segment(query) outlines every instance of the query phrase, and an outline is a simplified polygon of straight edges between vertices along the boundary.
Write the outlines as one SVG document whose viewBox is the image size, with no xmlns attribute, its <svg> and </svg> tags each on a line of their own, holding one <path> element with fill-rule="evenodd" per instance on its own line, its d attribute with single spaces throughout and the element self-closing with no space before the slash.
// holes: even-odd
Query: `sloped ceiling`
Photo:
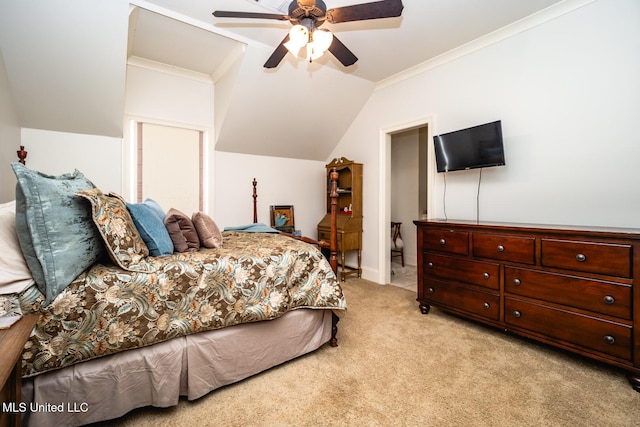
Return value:
<svg viewBox="0 0 640 427">
<path fill-rule="evenodd" d="M 228 98 L 225 115 L 216 120 L 217 150 L 232 152 L 316 160 L 326 160 L 372 92 L 374 86 L 371 82 L 341 74 L 334 70 L 324 68 L 319 64 L 309 65 L 314 70 L 306 72 L 299 69 L 281 69 L 276 72 L 255 72 L 261 69 L 265 55 L 270 55 L 269 50 L 261 47 L 248 46 L 242 59 L 242 63 L 235 72 L 232 81 L 232 96 Z M 223 109 L 216 102 L 216 112 Z"/>
<path fill-rule="evenodd" d="M 215 128 L 216 150 L 317 160 L 325 160 L 376 87 L 412 68 L 555 4 L 561 0 L 402 0 L 405 8 L 400 18 L 325 25 L 360 58 L 354 66 L 344 68 L 330 53 L 311 64 L 287 55 L 278 68 L 266 71 L 262 65 L 290 28 L 288 21 L 218 19 L 211 16 L 214 10 L 262 12 L 286 11 L 287 0 L 113 0 L 105 1 L 67 0 L 3 0 L 0 4 L 0 52 L 3 56 L 14 102 L 22 127 L 121 137 L 122 133 L 126 68 L 127 61 L 141 60 L 188 71 L 212 80 L 215 84 Z M 325 0 L 329 8 L 361 3 L 363 0 Z"/>
<path fill-rule="evenodd" d="M 242 43 L 230 38 L 219 35 L 193 25 L 186 24 L 179 20 L 138 7 L 133 7 L 130 12 L 127 57 L 138 57 L 161 64 L 165 64 L 209 76 L 221 67 L 229 55 Z"/>
<path fill-rule="evenodd" d="M 3 0 L 0 4 L 0 52 L 4 57 L 11 93 L 2 95 L 12 97 L 20 125 L 29 128 L 118 137 L 122 137 L 126 66 L 127 21 L 129 6 L 127 1 L 92 2 L 72 0 L 43 1 L 39 0 Z"/>
</svg>

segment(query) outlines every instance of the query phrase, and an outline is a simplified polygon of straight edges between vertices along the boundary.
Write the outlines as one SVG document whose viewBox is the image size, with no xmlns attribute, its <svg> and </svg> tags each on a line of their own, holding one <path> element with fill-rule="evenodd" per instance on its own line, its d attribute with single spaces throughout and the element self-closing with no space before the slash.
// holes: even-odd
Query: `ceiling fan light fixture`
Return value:
<svg viewBox="0 0 640 427">
<path fill-rule="evenodd" d="M 322 29 L 318 29 L 313 32 L 312 37 L 315 48 L 324 52 L 331 46 L 333 39 L 333 35 L 330 31 Z"/>
<path fill-rule="evenodd" d="M 296 57 L 298 57 L 300 50 L 303 47 L 301 46 L 296 45 L 290 41 L 289 41 L 283 44 L 286 49 L 293 55 Z"/>
<path fill-rule="evenodd" d="M 308 62 L 312 62 L 317 59 L 321 57 L 324 53 L 325 52 L 320 50 L 315 47 L 313 42 L 310 42 L 307 46 L 307 60 Z"/>
<path fill-rule="evenodd" d="M 290 53 L 297 57 L 301 48 L 305 46 L 309 41 L 309 30 L 305 26 L 297 24 L 292 27 L 289 32 L 289 41 L 283 45 L 288 49 Z"/>
<path fill-rule="evenodd" d="M 326 51 L 330 47 L 333 40 L 333 35 L 330 31 L 317 29 L 312 34 L 311 41 L 307 45 L 307 60 L 311 62 L 321 57 Z"/>
</svg>

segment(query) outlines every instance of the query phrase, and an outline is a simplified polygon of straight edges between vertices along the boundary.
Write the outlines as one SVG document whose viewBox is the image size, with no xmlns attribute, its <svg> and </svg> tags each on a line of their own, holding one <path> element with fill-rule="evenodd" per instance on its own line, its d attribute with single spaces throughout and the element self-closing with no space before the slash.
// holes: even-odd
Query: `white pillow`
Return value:
<svg viewBox="0 0 640 427">
<path fill-rule="evenodd" d="M 0 294 L 20 293 L 35 283 L 21 250 L 16 232 L 15 223 L 15 201 L 0 204 L 0 246 L 2 250 L 0 253 Z"/>
</svg>

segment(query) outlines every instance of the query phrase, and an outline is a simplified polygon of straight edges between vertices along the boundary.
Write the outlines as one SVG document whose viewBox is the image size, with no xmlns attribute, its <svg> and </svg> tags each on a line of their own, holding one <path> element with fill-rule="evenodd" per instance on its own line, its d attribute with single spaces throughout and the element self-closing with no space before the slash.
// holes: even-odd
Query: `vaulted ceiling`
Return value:
<svg viewBox="0 0 640 427">
<path fill-rule="evenodd" d="M 320 160 L 325 160 L 374 90 L 397 78 L 411 69 L 549 7 L 563 2 L 559 0 L 403 0 L 404 8 L 402 17 L 326 25 L 360 60 L 346 69 L 330 53 L 311 63 L 287 55 L 277 68 L 268 70 L 261 67 L 290 29 L 289 21 L 224 18 L 212 17 L 213 10 L 286 13 L 289 0 L 112 0 L 106 1 L 66 0 L 3 0 L 0 6 L 0 52 L 3 56 L 13 101 L 22 127 L 122 137 L 127 62 L 176 68 L 210 80 L 228 96 L 216 101 L 215 133 L 217 150 L 264 155 Z M 325 0 L 328 9 L 366 2 L 361 0 Z"/>
</svg>

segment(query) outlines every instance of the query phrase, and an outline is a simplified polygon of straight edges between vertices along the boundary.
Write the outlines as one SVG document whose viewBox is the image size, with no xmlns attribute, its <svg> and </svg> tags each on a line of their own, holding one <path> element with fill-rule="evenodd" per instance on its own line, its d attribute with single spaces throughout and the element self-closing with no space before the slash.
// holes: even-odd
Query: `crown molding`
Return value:
<svg viewBox="0 0 640 427">
<path fill-rule="evenodd" d="M 376 83 L 374 91 L 378 91 L 408 79 L 477 51 L 526 31 L 581 8 L 598 0 L 565 0 L 558 3 L 472 41 L 435 57 L 431 59 L 380 81 Z"/>
<path fill-rule="evenodd" d="M 180 77 L 203 82 L 209 84 L 213 84 L 212 77 L 208 74 L 196 72 L 191 70 L 169 65 L 159 62 L 150 60 L 136 56 L 130 56 L 127 60 L 127 65 L 173 75 Z"/>
</svg>

